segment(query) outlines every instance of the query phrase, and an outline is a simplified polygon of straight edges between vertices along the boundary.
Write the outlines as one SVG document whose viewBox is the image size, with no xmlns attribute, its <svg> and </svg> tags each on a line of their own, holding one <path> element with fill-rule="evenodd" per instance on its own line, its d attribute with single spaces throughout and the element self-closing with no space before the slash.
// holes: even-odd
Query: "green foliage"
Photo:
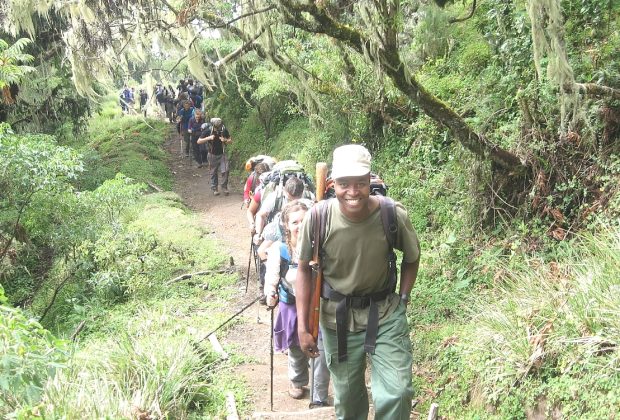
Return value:
<svg viewBox="0 0 620 420">
<path fill-rule="evenodd" d="M 9 297 L 13 297 L 15 292 L 22 294 L 22 298 L 28 294 L 32 279 L 32 275 L 26 267 L 31 263 L 35 263 L 37 250 L 33 248 L 31 241 L 36 239 L 38 228 L 45 230 L 45 224 L 34 226 L 32 221 L 37 219 L 42 209 L 38 206 L 42 202 L 60 202 L 65 198 L 73 196 L 73 189 L 70 182 L 76 178 L 83 168 L 78 154 L 69 148 L 58 146 L 49 136 L 33 135 L 24 136 L 13 134 L 5 124 L 0 129 L 0 189 L 4 192 L 0 197 L 0 260 L 2 264 L 0 280 L 6 285 Z M 48 213 L 46 219 L 53 219 L 52 213 Z"/>
<path fill-rule="evenodd" d="M 98 116 L 90 123 L 86 144 L 82 141 L 76 142 L 74 146 L 85 151 L 85 166 L 87 174 L 80 179 L 79 186 L 83 189 L 94 189 L 105 180 L 114 177 L 116 173 L 122 173 L 128 177 L 140 182 L 150 182 L 166 190 L 170 189 L 172 185 L 172 179 L 164 160 L 164 152 L 162 148 L 171 127 L 164 122 L 150 119 L 146 120 L 138 116 L 124 116 L 120 118 L 114 118 L 103 116 Z"/>
<path fill-rule="evenodd" d="M 4 296 L 0 286 L 0 367 L 0 415 L 4 417 L 13 412 L 37 402 L 41 396 L 49 378 L 53 378 L 56 371 L 63 367 L 68 357 L 66 343 L 54 337 L 37 322 L 27 317 L 20 309 L 8 307 L 3 304 Z"/>
<path fill-rule="evenodd" d="M 620 380 L 617 372 L 618 360 L 616 346 L 620 339 L 619 335 L 617 294 L 612 292 L 618 288 L 617 273 L 620 268 L 620 245 L 617 231 L 610 231 L 601 235 L 586 237 L 568 251 L 561 261 L 546 265 L 534 259 L 520 268 L 504 269 L 510 278 L 498 286 L 487 296 L 472 305 L 469 326 L 463 329 L 450 352 L 440 356 L 446 376 L 458 371 L 469 379 L 466 388 L 480 392 L 476 402 L 481 409 L 487 405 L 494 406 L 502 417 L 525 418 L 529 410 L 541 410 L 545 413 L 558 412 L 567 417 L 606 418 L 617 412 L 620 403 L 616 385 Z M 454 391 L 462 384 L 447 384 Z M 608 404 L 597 404 L 605 400 Z"/>
<path fill-rule="evenodd" d="M 77 153 L 66 147 L 58 146 L 51 137 L 39 135 L 20 136 L 12 134 L 5 124 L 0 130 L 0 173 L 2 177 L 0 181 L 3 191 L 3 207 L 19 210 L 28 206 L 33 195 L 41 192 L 50 193 L 67 187 L 67 181 L 74 179 L 83 169 Z"/>
<path fill-rule="evenodd" d="M 76 242 L 67 258 L 56 260 L 48 275 L 49 279 L 36 295 L 33 304 L 33 309 L 39 313 L 48 305 L 55 291 L 63 281 L 68 280 L 45 319 L 45 325 L 63 330 L 65 325 L 71 326 L 75 320 L 83 316 L 85 308 L 100 305 L 105 308 L 112 304 L 146 296 L 156 296 L 166 291 L 166 282 L 181 273 L 218 268 L 225 264 L 226 257 L 217 246 L 210 241 L 183 208 L 179 208 L 178 196 L 171 194 L 153 194 L 137 200 L 131 199 L 110 207 L 112 200 L 98 189 L 91 193 L 83 193 L 84 200 L 94 200 L 88 214 L 97 216 L 97 220 L 106 220 L 110 213 L 117 216 L 94 229 L 86 230 L 96 234 L 81 237 L 81 242 Z M 112 195 L 114 199 L 128 194 L 134 196 L 137 192 L 135 185 L 125 185 L 124 178 L 106 182 L 117 186 Z"/>
<path fill-rule="evenodd" d="M 22 38 L 17 40 L 14 44 L 10 45 L 5 41 L 0 38 L 0 90 L 11 84 L 18 84 L 27 73 L 34 71 L 34 68 L 18 63 L 27 63 L 32 62 L 34 58 L 31 55 L 23 53 L 24 47 L 32 41 L 26 38 Z M 5 101 L 10 101 L 13 99 L 5 97 Z"/>
<path fill-rule="evenodd" d="M 161 332 L 143 336 L 132 336 L 122 333 L 114 339 L 86 347 L 76 354 L 68 369 L 62 371 L 46 389 L 40 407 L 42 418 L 54 418 L 66 416 L 113 418 L 130 418 L 142 415 L 163 418 L 186 418 L 189 411 L 193 408 L 207 403 L 207 391 L 210 384 L 210 373 L 215 357 L 209 353 L 202 353 L 186 338 Z"/>
<path fill-rule="evenodd" d="M 170 418 L 185 418 L 202 413 L 217 417 L 225 412 L 224 391 L 236 385 L 230 383 L 220 369 L 214 371 L 214 355 L 197 340 L 225 319 L 236 275 L 203 276 L 186 282 L 168 283 L 175 275 L 220 267 L 228 260 L 217 244 L 202 231 L 196 218 L 187 212 L 177 195 L 170 193 L 146 195 L 138 201 L 139 208 L 130 220 L 124 220 L 122 228 L 115 233 L 110 229 L 95 242 L 86 244 L 82 250 L 88 253 L 92 270 L 88 278 L 89 285 L 102 293 L 64 296 L 70 304 L 61 306 L 66 313 L 55 317 L 58 326 L 69 331 L 80 321 L 85 320 L 86 326 L 80 337 L 83 341 L 68 367 L 49 384 L 37 409 L 44 418 L 66 415 L 86 416 L 131 417 L 143 412 Z M 125 289 L 120 301 L 108 292 L 114 283 Z"/>
</svg>

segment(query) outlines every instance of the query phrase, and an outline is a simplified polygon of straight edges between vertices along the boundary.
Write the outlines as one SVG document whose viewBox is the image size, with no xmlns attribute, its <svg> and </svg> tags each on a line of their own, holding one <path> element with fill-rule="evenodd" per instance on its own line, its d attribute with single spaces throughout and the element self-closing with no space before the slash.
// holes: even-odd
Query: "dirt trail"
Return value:
<svg viewBox="0 0 620 420">
<path fill-rule="evenodd" d="M 228 330 L 225 336 L 217 337 L 224 346 L 231 346 L 235 352 L 241 353 L 247 362 L 237 367 L 236 372 L 244 378 L 251 391 L 250 404 L 253 418 L 270 419 L 335 419 L 333 407 L 309 410 L 308 390 L 304 399 L 294 400 L 288 396 L 287 355 L 276 353 L 274 357 L 274 412 L 270 413 L 269 385 L 270 381 L 270 344 L 269 340 L 270 328 L 270 314 L 263 306 L 256 304 L 243 313 L 243 321 Z M 169 155 L 168 162 L 174 177 L 174 191 L 180 195 L 188 206 L 195 211 L 202 221 L 224 246 L 245 278 L 249 251 L 249 233 L 245 213 L 241 208 L 242 198 L 242 180 L 231 179 L 229 183 L 230 196 L 213 196 L 210 187 L 208 168 L 193 168 L 190 159 L 182 156 L 180 142 L 175 132 L 166 142 L 165 147 Z M 238 300 L 229 302 L 231 314 L 242 307 L 256 297 L 258 292 L 256 274 L 252 268 L 248 293 L 244 295 L 245 289 L 245 281 L 239 284 L 240 290 Z"/>
</svg>

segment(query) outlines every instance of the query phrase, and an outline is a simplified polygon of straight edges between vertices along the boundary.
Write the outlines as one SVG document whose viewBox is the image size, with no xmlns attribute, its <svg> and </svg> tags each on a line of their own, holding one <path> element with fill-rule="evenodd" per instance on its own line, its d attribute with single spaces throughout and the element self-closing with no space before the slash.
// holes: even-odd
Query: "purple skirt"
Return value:
<svg viewBox="0 0 620 420">
<path fill-rule="evenodd" d="M 274 327 L 274 346 L 276 351 L 284 351 L 291 347 L 299 347 L 299 341 L 297 329 L 297 318 L 296 305 L 279 302 L 279 312 Z"/>
</svg>

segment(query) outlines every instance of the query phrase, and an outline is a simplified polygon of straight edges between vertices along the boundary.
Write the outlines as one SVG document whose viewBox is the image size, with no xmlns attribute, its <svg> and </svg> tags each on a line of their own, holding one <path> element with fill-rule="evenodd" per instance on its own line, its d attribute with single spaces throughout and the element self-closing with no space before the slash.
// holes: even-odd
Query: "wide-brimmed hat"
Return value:
<svg viewBox="0 0 620 420">
<path fill-rule="evenodd" d="M 333 153 L 333 157 L 331 177 L 332 179 L 336 179 L 346 177 L 353 177 L 366 175 L 370 173 L 371 169 L 371 156 L 367 149 L 360 145 L 350 144 L 336 148 Z"/>
</svg>

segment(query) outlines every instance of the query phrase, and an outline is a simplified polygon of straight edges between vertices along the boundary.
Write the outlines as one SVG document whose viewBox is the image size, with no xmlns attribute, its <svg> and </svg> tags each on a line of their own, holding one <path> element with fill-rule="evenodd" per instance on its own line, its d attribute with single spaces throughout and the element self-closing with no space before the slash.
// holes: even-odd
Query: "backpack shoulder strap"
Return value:
<svg viewBox="0 0 620 420">
<path fill-rule="evenodd" d="M 290 257 L 287 244 L 285 242 L 281 242 L 280 245 L 280 257 L 288 261 L 290 261 Z"/>
<path fill-rule="evenodd" d="M 281 242 L 280 245 L 280 279 L 284 279 L 285 278 L 289 268 L 290 261 L 291 259 L 289 254 L 288 247 L 285 242 Z"/>
<path fill-rule="evenodd" d="M 325 240 L 327 221 L 329 214 L 329 210 L 331 199 L 327 199 L 319 202 L 314 205 L 311 210 L 311 221 L 312 225 L 311 238 L 312 238 L 314 255 L 318 255 L 319 261 L 322 260 L 322 248 Z"/>
<path fill-rule="evenodd" d="M 395 201 L 388 197 L 377 196 L 379 199 L 381 216 L 384 232 L 388 242 L 391 250 L 396 246 L 398 228 Z"/>
</svg>

